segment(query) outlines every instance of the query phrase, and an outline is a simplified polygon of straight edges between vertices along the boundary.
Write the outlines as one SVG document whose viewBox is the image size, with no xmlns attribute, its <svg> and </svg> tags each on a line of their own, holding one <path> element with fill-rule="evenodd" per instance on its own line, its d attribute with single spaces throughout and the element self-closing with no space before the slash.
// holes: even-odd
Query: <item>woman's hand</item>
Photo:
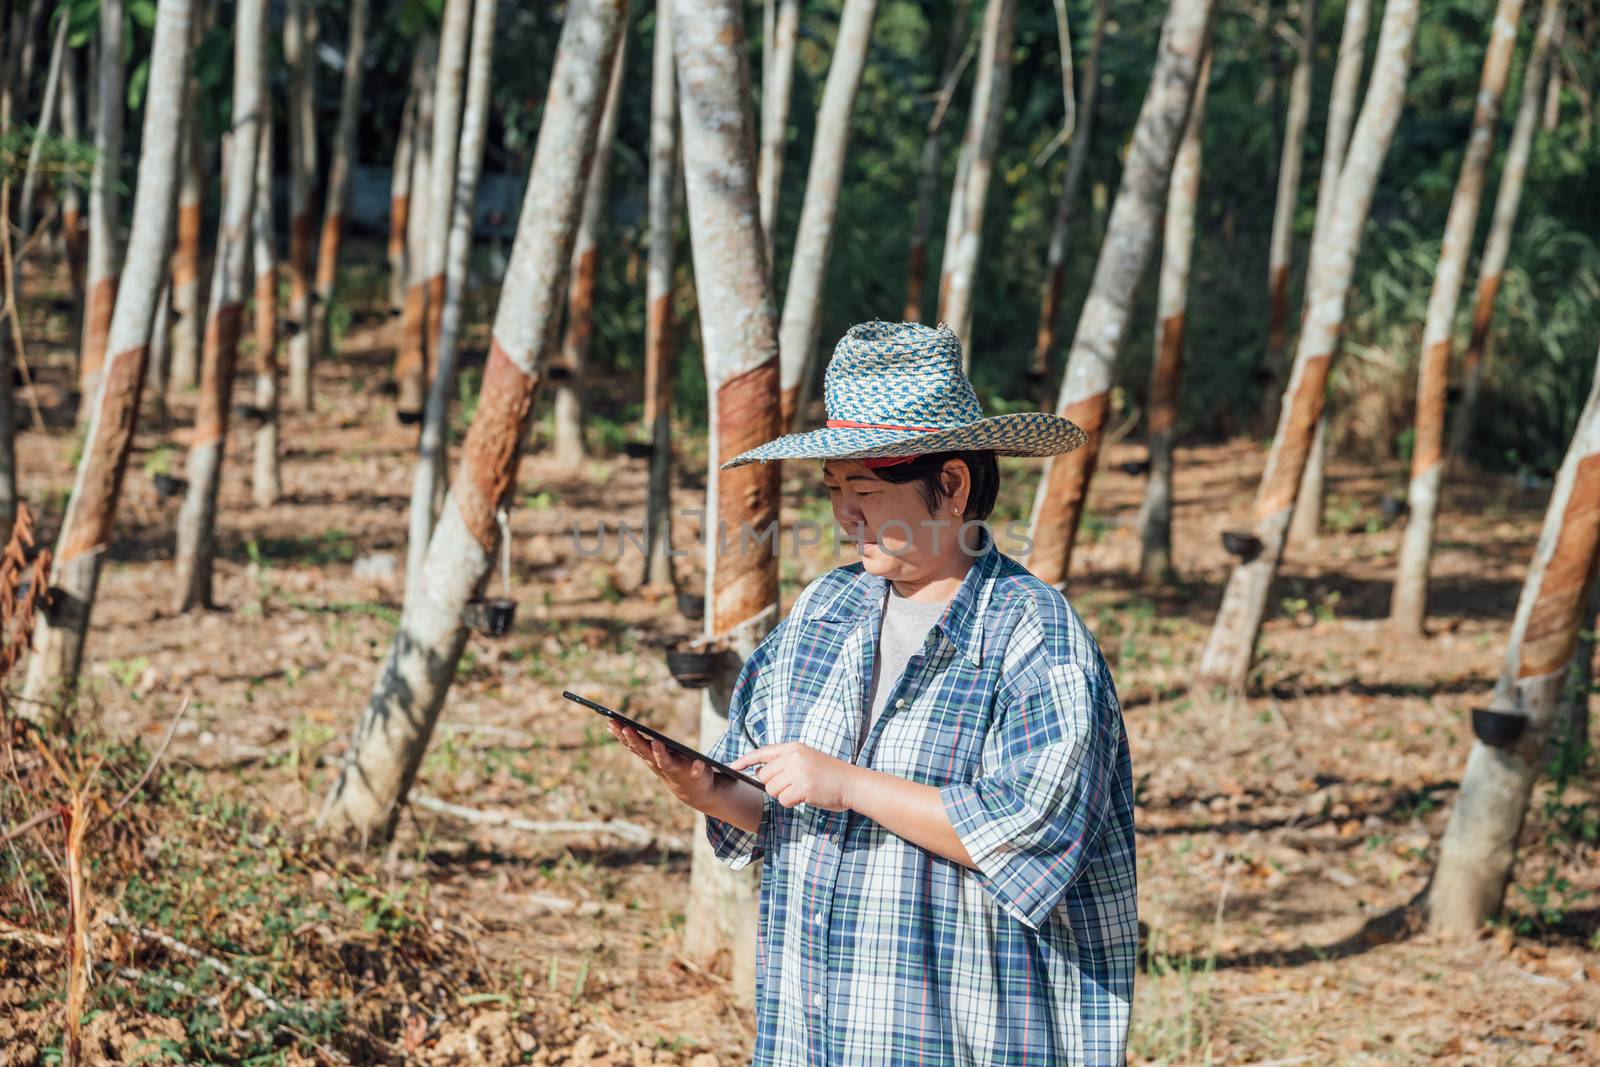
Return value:
<svg viewBox="0 0 1600 1067">
<path fill-rule="evenodd" d="M 613 720 L 607 723 L 608 732 L 643 761 L 650 770 L 667 785 L 668 789 L 681 801 L 703 812 L 710 806 L 716 786 L 714 773 L 704 762 L 679 756 L 659 742 L 644 737 L 631 728 L 623 726 Z M 752 791 L 752 796 L 760 796 Z"/>
<path fill-rule="evenodd" d="M 851 787 L 857 782 L 861 768 L 854 764 L 834 758 L 806 745 L 791 742 L 760 747 L 745 754 L 729 765 L 734 770 L 745 770 L 755 764 L 763 765 L 752 775 L 763 783 L 767 792 L 787 809 L 803 802 L 832 812 L 851 809 Z"/>
</svg>

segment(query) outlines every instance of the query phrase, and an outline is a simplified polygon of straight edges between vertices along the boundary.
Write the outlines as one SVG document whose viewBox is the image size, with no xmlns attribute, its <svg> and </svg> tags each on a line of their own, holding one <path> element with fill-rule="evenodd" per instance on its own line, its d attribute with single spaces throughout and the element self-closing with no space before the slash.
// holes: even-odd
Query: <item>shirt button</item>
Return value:
<svg viewBox="0 0 1600 1067">
<path fill-rule="evenodd" d="M 896 700 L 896 705 L 895 705 L 897 709 L 904 709 L 907 703 L 904 697 Z"/>
<path fill-rule="evenodd" d="M 821 1008 L 824 1004 L 824 998 L 822 994 L 818 993 L 813 996 L 812 1001 L 814 1007 Z"/>
<path fill-rule="evenodd" d="M 814 913 L 814 923 L 820 926 L 823 922 L 824 918 L 823 914 L 820 910 Z"/>
</svg>

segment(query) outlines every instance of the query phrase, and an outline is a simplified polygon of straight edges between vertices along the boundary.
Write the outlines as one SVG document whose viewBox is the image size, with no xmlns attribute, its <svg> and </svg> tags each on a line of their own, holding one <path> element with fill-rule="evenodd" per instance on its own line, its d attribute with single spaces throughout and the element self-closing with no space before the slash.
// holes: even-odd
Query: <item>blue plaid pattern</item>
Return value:
<svg viewBox="0 0 1600 1067">
<path fill-rule="evenodd" d="M 1050 456 L 1073 450 L 1087 439 L 1083 431 L 1065 417 L 1043 412 L 1023 412 L 986 418 L 963 368 L 960 338 L 947 326 L 873 321 L 855 325 L 838 341 L 824 376 L 824 400 L 829 419 L 850 423 L 781 437 L 736 456 L 722 465 L 724 470 L 754 462 L 801 458 L 868 458 L 963 450 L 989 450 L 1001 455 Z"/>
<path fill-rule="evenodd" d="M 1128 746 L 1112 678 L 1095 641 L 1062 595 L 996 549 L 991 541 L 899 679 L 858 756 L 852 756 L 866 702 L 885 581 L 856 564 L 825 573 L 803 590 L 792 611 L 747 660 L 731 697 L 729 729 L 709 754 L 725 762 L 763 744 L 793 741 L 940 789 L 946 810 L 978 871 L 936 856 L 857 814 L 767 802 L 756 833 L 710 818 L 706 834 L 718 858 L 736 868 L 763 857 L 758 928 L 756 1065 L 839 1067 L 1122 1064 L 1124 1058 L 1137 944 L 1133 794 Z"/>
</svg>

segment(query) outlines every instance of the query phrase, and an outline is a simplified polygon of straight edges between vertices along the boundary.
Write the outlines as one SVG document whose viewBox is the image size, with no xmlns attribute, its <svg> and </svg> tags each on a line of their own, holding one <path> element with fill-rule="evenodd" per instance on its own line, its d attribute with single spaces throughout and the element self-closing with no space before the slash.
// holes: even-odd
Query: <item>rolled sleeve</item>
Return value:
<svg viewBox="0 0 1600 1067">
<path fill-rule="evenodd" d="M 764 743 L 764 716 L 759 700 L 765 689 L 768 645 L 764 643 L 743 665 L 730 698 L 728 729 L 706 754 L 715 761 L 728 764 Z M 707 839 L 716 857 L 733 869 L 740 869 L 765 854 L 770 840 L 773 818 L 773 801 L 765 796 L 760 823 L 756 832 L 748 831 L 722 820 L 707 816 L 705 822 Z"/>
<path fill-rule="evenodd" d="M 940 790 L 946 813 L 979 872 L 981 883 L 1012 916 L 1034 930 L 1043 925 L 1081 872 L 1109 814 L 1121 723 L 1111 699 L 1077 664 L 1054 664 L 1045 668 L 999 711 L 986 744 L 984 765 L 992 769 L 974 781 L 946 786 Z"/>
</svg>

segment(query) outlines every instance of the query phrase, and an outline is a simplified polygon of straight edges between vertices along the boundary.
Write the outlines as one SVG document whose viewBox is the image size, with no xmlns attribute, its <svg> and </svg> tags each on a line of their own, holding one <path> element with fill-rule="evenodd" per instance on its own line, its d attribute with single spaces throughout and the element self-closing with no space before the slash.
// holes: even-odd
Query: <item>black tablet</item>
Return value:
<svg viewBox="0 0 1600 1067">
<path fill-rule="evenodd" d="M 765 785 L 751 776 L 712 759 L 702 753 L 624 715 L 569 691 L 563 691 L 564 697 L 628 727 L 649 738 L 660 742 L 674 752 L 687 758 L 703 762 L 714 771 L 748 783 L 765 793 Z"/>
</svg>

